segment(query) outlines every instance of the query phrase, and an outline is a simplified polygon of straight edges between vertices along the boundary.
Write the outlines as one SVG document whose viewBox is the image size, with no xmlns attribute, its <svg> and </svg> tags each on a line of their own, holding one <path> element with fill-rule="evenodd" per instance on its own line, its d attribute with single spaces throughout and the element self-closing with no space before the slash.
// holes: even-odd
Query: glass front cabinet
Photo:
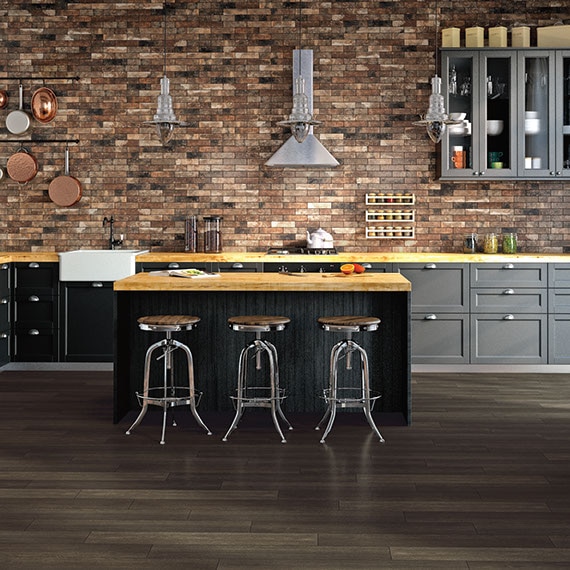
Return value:
<svg viewBox="0 0 570 570">
<path fill-rule="evenodd" d="M 530 179 L 570 177 L 570 50 L 518 49 L 482 49 L 475 50 L 442 50 L 443 89 L 448 115 L 459 123 L 449 126 L 441 144 L 441 179 Z"/>
</svg>

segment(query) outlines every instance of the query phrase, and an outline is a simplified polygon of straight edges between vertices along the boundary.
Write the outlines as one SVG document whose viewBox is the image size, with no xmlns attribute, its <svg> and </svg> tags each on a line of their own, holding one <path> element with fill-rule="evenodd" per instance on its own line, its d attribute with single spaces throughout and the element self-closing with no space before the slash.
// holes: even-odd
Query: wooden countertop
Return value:
<svg viewBox="0 0 570 570">
<path fill-rule="evenodd" d="M 140 273 L 115 282 L 114 291 L 282 291 L 312 291 L 335 292 L 347 291 L 362 292 L 404 292 L 411 291 L 411 283 L 400 274 L 394 273 L 369 273 L 345 275 L 341 273 L 296 273 L 292 274 L 243 272 L 238 273 L 223 273 L 216 277 L 207 277 L 191 278 L 155 275 Z"/>
<path fill-rule="evenodd" d="M 456 263 L 474 262 L 479 263 L 503 263 L 507 262 L 528 263 L 570 263 L 570 254 L 551 254 L 523 253 L 511 255 L 495 254 L 434 253 L 426 252 L 340 253 L 333 255 L 269 255 L 264 252 L 223 252 L 218 254 L 188 253 L 151 252 L 137 256 L 137 262 L 173 262 L 190 263 L 217 262 L 221 263 L 244 262 L 262 262 L 269 263 L 286 261 L 300 263 L 351 263 L 356 262 L 385 263 L 419 263 L 436 262 L 445 263 L 449 262 Z"/>
</svg>

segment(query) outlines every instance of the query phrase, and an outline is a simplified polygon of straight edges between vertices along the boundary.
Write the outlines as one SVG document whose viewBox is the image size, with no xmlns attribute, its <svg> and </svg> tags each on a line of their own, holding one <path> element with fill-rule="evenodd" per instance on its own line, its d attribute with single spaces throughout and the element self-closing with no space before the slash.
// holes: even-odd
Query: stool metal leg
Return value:
<svg viewBox="0 0 570 570">
<path fill-rule="evenodd" d="M 287 443 L 281 427 L 277 415 L 281 417 L 287 425 L 288 429 L 294 429 L 285 416 L 280 403 L 281 396 L 280 392 L 277 351 L 274 345 L 260 338 L 260 334 L 256 332 L 256 338 L 241 350 L 238 367 L 238 381 L 236 397 L 236 410 L 234 418 L 222 441 L 226 441 L 229 436 L 236 428 L 246 407 L 270 407 L 272 419 L 275 427 L 281 438 L 281 443 Z M 261 352 L 265 351 L 268 357 L 270 384 L 270 397 L 252 398 L 247 398 L 248 353 L 254 351 L 256 369 L 261 369 Z"/>
<path fill-rule="evenodd" d="M 366 351 L 355 342 L 355 347 L 360 353 L 362 364 L 362 389 L 364 404 L 363 410 L 369 424 L 381 442 L 385 441 L 375 423 L 372 417 L 371 410 L 370 388 L 368 359 Z"/>
</svg>

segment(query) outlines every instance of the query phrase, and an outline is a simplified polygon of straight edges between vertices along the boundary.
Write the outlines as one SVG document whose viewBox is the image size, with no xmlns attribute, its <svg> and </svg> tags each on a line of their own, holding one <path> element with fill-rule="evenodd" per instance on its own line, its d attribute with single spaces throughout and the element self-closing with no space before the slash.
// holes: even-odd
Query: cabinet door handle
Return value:
<svg viewBox="0 0 570 570">
<path fill-rule="evenodd" d="M 503 320 L 514 320 L 514 315 L 510 314 L 508 314 L 503 317 Z"/>
<path fill-rule="evenodd" d="M 437 316 L 434 314 L 429 314 L 424 317 L 424 320 L 437 320 Z"/>
<path fill-rule="evenodd" d="M 28 334 L 32 336 L 36 336 L 40 334 L 38 329 L 30 329 L 28 332 Z"/>
<path fill-rule="evenodd" d="M 436 269 L 436 267 L 437 267 L 435 263 L 429 263 L 424 266 L 425 269 Z"/>
<path fill-rule="evenodd" d="M 504 296 L 505 295 L 511 295 L 515 294 L 515 291 L 512 289 L 507 289 L 503 291 Z"/>
<path fill-rule="evenodd" d="M 503 269 L 509 270 L 514 269 L 514 265 L 512 263 L 508 263 L 503 266 Z"/>
<path fill-rule="evenodd" d="M 177 262 L 171 262 L 173 263 L 169 263 L 168 266 L 169 269 L 179 269 L 180 266 L 179 265 Z"/>
<path fill-rule="evenodd" d="M 0 339 L 5 339 L 9 338 L 9 337 L 8 333 L 4 332 L 0 334 Z"/>
<path fill-rule="evenodd" d="M 8 304 L 9 300 L 8 298 L 2 298 L 0 301 L 1 304 Z"/>
<path fill-rule="evenodd" d="M 39 268 L 39 263 L 35 262 L 30 262 L 32 263 L 29 263 L 28 267 L 31 268 Z"/>
<path fill-rule="evenodd" d="M 232 269 L 243 269 L 243 264 L 239 262 L 237 262 L 232 264 Z"/>
<path fill-rule="evenodd" d="M 91 286 L 95 288 L 99 288 L 103 287 L 103 286 L 102 282 L 96 281 L 97 282 L 92 282 Z"/>
<path fill-rule="evenodd" d="M 361 266 L 367 269 L 371 269 L 372 267 L 373 266 L 369 263 L 362 263 Z"/>
<path fill-rule="evenodd" d="M 9 269 L 9 264 L 5 263 L 3 264 L 2 264 L 1 268 L 2 270 L 6 270 Z"/>
<path fill-rule="evenodd" d="M 28 299 L 28 301 L 33 302 L 39 302 L 40 300 L 40 298 L 39 297 L 35 295 L 31 295 Z"/>
</svg>

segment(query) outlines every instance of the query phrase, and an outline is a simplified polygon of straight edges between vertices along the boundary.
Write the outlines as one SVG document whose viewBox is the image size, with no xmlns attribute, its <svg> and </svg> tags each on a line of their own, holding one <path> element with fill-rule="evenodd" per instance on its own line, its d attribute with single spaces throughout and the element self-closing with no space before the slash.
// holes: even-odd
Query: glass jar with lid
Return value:
<svg viewBox="0 0 570 570">
<path fill-rule="evenodd" d="M 498 238 L 496 234 L 492 232 L 485 234 L 484 238 L 483 247 L 483 252 L 486 254 L 494 254 L 498 253 Z"/>
<path fill-rule="evenodd" d="M 517 253 L 517 237 L 516 233 L 508 232 L 502 234 L 502 253 L 507 254 L 513 254 Z"/>
<path fill-rule="evenodd" d="M 204 253 L 218 253 L 222 251 L 222 243 L 221 226 L 222 216 L 204 216 Z"/>
</svg>

